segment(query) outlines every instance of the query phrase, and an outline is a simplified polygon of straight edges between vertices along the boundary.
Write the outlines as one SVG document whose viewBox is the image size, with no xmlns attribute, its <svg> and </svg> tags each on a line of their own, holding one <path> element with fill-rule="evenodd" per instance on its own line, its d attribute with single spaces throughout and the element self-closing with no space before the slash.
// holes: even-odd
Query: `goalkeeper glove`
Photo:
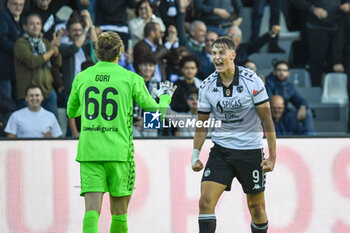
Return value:
<svg viewBox="0 0 350 233">
<path fill-rule="evenodd" d="M 160 82 L 160 86 L 159 89 L 154 88 L 152 89 L 152 93 L 159 97 L 164 94 L 168 94 L 171 98 L 173 94 L 177 87 L 177 86 L 172 83 L 173 82 L 166 81 L 164 82 Z"/>
</svg>

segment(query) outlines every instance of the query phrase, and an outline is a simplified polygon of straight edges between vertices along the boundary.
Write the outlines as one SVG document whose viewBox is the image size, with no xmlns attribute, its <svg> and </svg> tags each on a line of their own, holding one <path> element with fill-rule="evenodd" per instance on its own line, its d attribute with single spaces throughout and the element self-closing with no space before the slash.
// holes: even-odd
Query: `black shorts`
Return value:
<svg viewBox="0 0 350 233">
<path fill-rule="evenodd" d="M 242 187 L 245 194 L 254 194 L 262 192 L 265 190 L 265 181 L 266 177 L 260 165 L 264 157 L 263 149 L 242 150 L 228 149 L 215 144 L 211 149 L 207 163 L 202 176 L 202 181 L 211 181 L 226 185 L 226 192 L 231 190 L 232 181 L 236 176 Z"/>
</svg>

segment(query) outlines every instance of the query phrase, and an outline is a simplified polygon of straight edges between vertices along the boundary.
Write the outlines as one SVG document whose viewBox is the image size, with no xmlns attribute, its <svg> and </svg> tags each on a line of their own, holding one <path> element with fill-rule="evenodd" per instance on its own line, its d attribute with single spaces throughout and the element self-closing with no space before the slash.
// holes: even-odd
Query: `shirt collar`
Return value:
<svg viewBox="0 0 350 233">
<path fill-rule="evenodd" d="M 157 48 L 157 45 L 155 45 L 150 41 L 146 38 L 144 38 L 144 41 L 149 45 L 150 45 L 152 52 L 155 52 Z"/>
<path fill-rule="evenodd" d="M 235 71 L 233 81 L 229 86 L 230 87 L 232 87 L 234 84 L 234 86 L 238 86 L 239 84 L 239 70 L 238 66 L 235 65 Z M 218 76 L 217 80 L 217 84 L 215 85 L 220 86 L 224 86 L 222 82 L 222 80 L 219 74 L 217 74 Z"/>
<path fill-rule="evenodd" d="M 205 43 L 200 43 L 194 40 L 193 38 L 189 37 L 190 40 L 192 44 L 193 44 L 199 47 L 204 47 Z"/>
</svg>

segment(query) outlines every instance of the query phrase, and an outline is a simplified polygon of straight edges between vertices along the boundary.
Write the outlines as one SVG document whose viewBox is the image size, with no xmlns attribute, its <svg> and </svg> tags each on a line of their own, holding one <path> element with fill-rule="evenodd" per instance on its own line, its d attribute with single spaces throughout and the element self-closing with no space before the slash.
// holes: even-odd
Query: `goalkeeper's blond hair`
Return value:
<svg viewBox="0 0 350 233">
<path fill-rule="evenodd" d="M 111 62 L 117 60 L 115 59 L 120 59 L 123 48 L 124 48 L 123 43 L 119 36 L 116 32 L 108 31 L 109 32 L 105 32 L 101 33 L 98 39 L 96 47 L 96 54 L 98 59 L 102 61 L 107 61 Z"/>
</svg>

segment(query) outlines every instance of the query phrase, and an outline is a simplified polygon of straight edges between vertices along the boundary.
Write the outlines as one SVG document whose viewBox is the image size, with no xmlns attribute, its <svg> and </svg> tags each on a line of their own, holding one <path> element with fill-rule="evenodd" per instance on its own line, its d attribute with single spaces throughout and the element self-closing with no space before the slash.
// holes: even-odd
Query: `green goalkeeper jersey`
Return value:
<svg viewBox="0 0 350 233">
<path fill-rule="evenodd" d="M 76 160 L 80 162 L 91 161 L 130 161 L 134 159 L 133 134 L 132 135 L 133 121 L 133 103 L 134 99 L 144 111 L 155 111 L 158 109 L 167 109 L 170 103 L 171 99 L 169 95 L 162 95 L 158 104 L 149 93 L 145 85 L 143 78 L 136 74 L 127 70 L 116 64 L 111 62 L 98 62 L 97 64 L 78 74 L 73 82 L 72 87 L 67 106 L 67 114 L 69 118 L 81 116 L 81 129 Z"/>
</svg>

